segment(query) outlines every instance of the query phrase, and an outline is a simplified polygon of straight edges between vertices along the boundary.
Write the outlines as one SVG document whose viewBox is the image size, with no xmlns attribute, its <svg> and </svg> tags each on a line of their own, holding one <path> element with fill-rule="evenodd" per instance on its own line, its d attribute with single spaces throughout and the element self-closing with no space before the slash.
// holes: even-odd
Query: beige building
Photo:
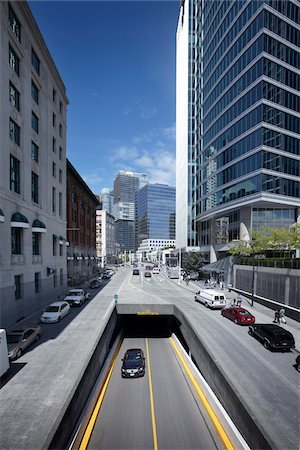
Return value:
<svg viewBox="0 0 300 450">
<path fill-rule="evenodd" d="M 65 291 L 66 283 L 66 107 L 68 103 L 65 87 L 29 8 L 27 2 L 0 2 L 1 37 L 0 106 L 1 117 L 0 124 L 1 147 L 0 186 L 0 327 L 8 327 L 29 314 L 56 299 Z"/>
<path fill-rule="evenodd" d="M 104 210 L 98 209 L 96 211 L 96 248 L 97 258 L 102 269 L 106 264 L 116 264 L 116 256 L 115 233 L 115 221 L 114 216 Z"/>
</svg>

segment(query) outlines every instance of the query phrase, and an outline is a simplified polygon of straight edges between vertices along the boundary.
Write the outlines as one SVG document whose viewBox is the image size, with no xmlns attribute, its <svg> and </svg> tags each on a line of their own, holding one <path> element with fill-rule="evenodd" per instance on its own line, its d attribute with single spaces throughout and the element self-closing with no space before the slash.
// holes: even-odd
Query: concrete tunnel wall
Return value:
<svg viewBox="0 0 300 450">
<path fill-rule="evenodd" d="M 158 332 L 165 336 L 170 335 L 174 332 L 192 357 L 204 377 L 216 395 L 251 448 L 256 449 L 270 449 L 275 448 L 271 438 L 259 426 L 259 422 L 248 408 L 246 403 L 238 395 L 227 378 L 220 365 L 215 359 L 183 313 L 176 307 L 172 305 L 123 305 L 117 305 L 108 319 L 107 324 L 101 337 L 78 385 L 75 393 L 68 406 L 64 415 L 53 434 L 49 448 L 56 449 L 66 448 L 72 433 L 89 396 L 104 364 L 106 369 L 113 357 L 111 350 L 113 342 L 121 328 L 126 329 L 128 324 L 136 324 L 140 322 L 148 325 L 144 329 L 145 333 L 149 332 L 148 326 L 153 321 L 156 337 Z M 163 330 L 164 320 L 167 330 Z M 141 336 L 141 328 L 137 333 Z M 132 335 L 137 334 L 133 330 Z"/>
</svg>

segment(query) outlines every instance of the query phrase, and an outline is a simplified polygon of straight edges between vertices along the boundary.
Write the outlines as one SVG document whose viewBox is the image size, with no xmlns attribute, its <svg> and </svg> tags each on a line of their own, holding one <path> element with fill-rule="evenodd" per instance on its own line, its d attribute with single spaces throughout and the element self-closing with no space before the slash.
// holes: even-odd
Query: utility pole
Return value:
<svg viewBox="0 0 300 450">
<path fill-rule="evenodd" d="M 182 284 L 181 283 L 181 247 L 179 250 L 179 270 L 178 268 L 179 272 L 178 285 Z"/>
</svg>

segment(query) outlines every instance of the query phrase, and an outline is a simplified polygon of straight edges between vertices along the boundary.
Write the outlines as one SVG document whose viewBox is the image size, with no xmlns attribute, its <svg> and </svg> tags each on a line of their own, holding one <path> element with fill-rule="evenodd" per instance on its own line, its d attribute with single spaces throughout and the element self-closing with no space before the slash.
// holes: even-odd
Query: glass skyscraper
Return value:
<svg viewBox="0 0 300 450">
<path fill-rule="evenodd" d="M 177 122 L 177 158 L 184 158 L 191 170 L 187 171 L 186 198 L 191 217 L 190 232 L 196 231 L 198 244 L 208 260 L 213 261 L 225 254 L 228 249 L 228 243 L 234 240 L 249 240 L 253 229 L 258 230 L 262 225 L 279 226 L 289 226 L 300 220 L 300 151 L 299 147 L 300 117 L 299 76 L 300 60 L 299 46 L 300 38 L 299 24 L 300 14 L 299 3 L 291 0 L 220 1 L 182 0 L 177 35 L 177 57 L 183 56 L 183 48 L 188 54 L 187 78 L 188 82 L 184 122 Z M 177 216 L 181 210 L 181 204 L 177 201 Z M 185 27 L 189 30 L 184 35 L 183 31 Z M 182 143 L 185 137 L 185 150 Z"/>
<path fill-rule="evenodd" d="M 176 207 L 175 196 L 175 187 L 161 184 L 148 184 L 136 193 L 135 206 L 135 246 L 137 250 L 143 239 L 175 240 L 175 211 Z"/>
</svg>

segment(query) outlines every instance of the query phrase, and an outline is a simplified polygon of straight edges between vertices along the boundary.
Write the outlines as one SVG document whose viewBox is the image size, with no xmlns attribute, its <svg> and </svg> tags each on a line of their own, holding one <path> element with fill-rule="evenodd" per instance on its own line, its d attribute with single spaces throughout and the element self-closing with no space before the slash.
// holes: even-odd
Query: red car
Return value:
<svg viewBox="0 0 300 450">
<path fill-rule="evenodd" d="M 250 325 L 255 323 L 255 317 L 248 311 L 243 308 L 237 307 L 230 307 L 228 308 L 224 308 L 221 312 L 221 314 L 231 320 L 236 324 L 245 325 Z"/>
</svg>

